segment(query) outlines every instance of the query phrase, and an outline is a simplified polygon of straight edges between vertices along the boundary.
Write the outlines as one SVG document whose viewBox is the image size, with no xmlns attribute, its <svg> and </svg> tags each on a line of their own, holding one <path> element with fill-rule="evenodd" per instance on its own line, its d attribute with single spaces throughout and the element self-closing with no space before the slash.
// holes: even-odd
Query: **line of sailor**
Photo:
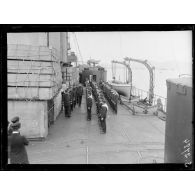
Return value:
<svg viewBox="0 0 195 195">
<path fill-rule="evenodd" d="M 102 129 L 102 133 L 106 133 L 106 119 L 108 108 L 108 104 L 107 106 L 106 101 L 104 95 L 102 91 L 98 86 L 96 82 L 90 82 L 92 88 L 92 92 L 96 103 L 96 108 L 98 109 L 96 109 L 99 121 L 100 121 L 100 124 Z"/>
<path fill-rule="evenodd" d="M 115 112 L 116 114 L 117 112 L 117 105 L 119 97 L 119 94 L 113 89 L 105 82 L 101 81 L 99 85 L 101 89 L 102 89 L 104 94 L 110 105 Z"/>
<path fill-rule="evenodd" d="M 79 107 L 81 106 L 83 91 L 83 89 L 82 85 L 75 85 L 67 87 L 68 86 L 64 83 L 63 82 L 61 91 L 62 99 L 62 111 L 64 107 L 64 111 L 65 117 L 71 117 L 71 112 L 73 111 L 73 107 L 74 109 L 77 103 Z"/>
<path fill-rule="evenodd" d="M 87 120 L 91 120 L 91 115 L 92 101 L 93 103 L 92 98 L 93 100 L 92 95 L 92 89 L 90 85 L 89 81 L 87 81 L 85 82 L 86 88 L 86 99 L 87 113 Z"/>
</svg>

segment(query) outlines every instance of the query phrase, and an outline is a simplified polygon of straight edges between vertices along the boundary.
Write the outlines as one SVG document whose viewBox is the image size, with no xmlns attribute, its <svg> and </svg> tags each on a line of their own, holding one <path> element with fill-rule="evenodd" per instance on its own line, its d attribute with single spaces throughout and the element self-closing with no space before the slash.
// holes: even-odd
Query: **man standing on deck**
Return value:
<svg viewBox="0 0 195 195">
<path fill-rule="evenodd" d="M 100 114 L 100 120 L 103 133 L 106 133 L 106 117 L 108 109 L 108 107 L 105 101 L 103 101 L 102 105 L 101 103 Z"/>
<path fill-rule="evenodd" d="M 73 89 L 71 87 L 69 91 L 70 99 L 70 106 L 72 112 L 73 110 Z"/>
<path fill-rule="evenodd" d="M 73 89 L 73 107 L 75 108 L 77 101 L 76 87 L 74 84 Z"/>
<path fill-rule="evenodd" d="M 92 101 L 92 95 L 91 91 L 87 90 L 87 95 L 86 93 L 87 97 L 86 101 L 87 99 L 87 120 L 91 120 L 91 115 Z"/>
<path fill-rule="evenodd" d="M 62 101 L 61 107 L 61 111 L 63 111 L 64 104 L 63 103 L 64 103 L 63 98 L 64 100 L 64 94 L 67 87 L 65 82 L 63 82 L 62 85 L 61 92 L 61 96 L 62 100 L 61 103 Z"/>
<path fill-rule="evenodd" d="M 25 137 L 20 135 L 20 131 L 19 130 L 21 126 L 21 123 L 17 122 L 16 122 L 12 124 L 13 133 L 9 136 L 8 137 L 8 144 L 10 147 L 10 163 L 13 164 L 29 164 L 29 162 L 27 152 L 25 148 L 25 145 L 28 145 L 28 141 Z"/>
<path fill-rule="evenodd" d="M 65 117 L 70 117 L 71 116 L 70 111 L 70 95 L 67 89 L 64 94 L 64 99 L 63 97 L 64 101 L 64 105 L 65 113 Z"/>
<path fill-rule="evenodd" d="M 117 115 L 117 107 L 119 95 L 118 94 L 115 90 L 114 92 L 114 96 L 113 94 L 114 98 L 113 96 L 114 105 L 114 109 Z"/>
<path fill-rule="evenodd" d="M 78 91 L 78 100 L 79 108 L 81 105 L 83 92 L 83 87 L 80 85 L 79 84 Z"/>
</svg>

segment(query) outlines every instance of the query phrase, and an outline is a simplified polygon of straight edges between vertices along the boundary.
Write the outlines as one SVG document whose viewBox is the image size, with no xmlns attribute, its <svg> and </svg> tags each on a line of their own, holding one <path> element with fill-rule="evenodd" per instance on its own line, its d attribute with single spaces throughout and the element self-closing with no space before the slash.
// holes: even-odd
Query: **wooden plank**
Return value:
<svg viewBox="0 0 195 195">
<path fill-rule="evenodd" d="M 49 67 L 54 67 L 52 66 L 58 63 L 45 62 L 41 61 L 31 61 L 15 60 L 9 60 L 8 58 L 7 63 L 8 69 L 12 67 L 18 66 L 21 67 L 25 66 L 27 68 L 34 67 L 44 67 L 48 68 Z M 32 66 L 33 64 L 33 67 Z"/>
<path fill-rule="evenodd" d="M 56 80 L 54 76 L 54 75 L 31 74 L 8 74 L 8 85 L 15 86 L 47 86 L 52 86 L 56 84 Z"/>
<path fill-rule="evenodd" d="M 48 100 L 53 98 L 58 91 L 58 89 L 53 87 L 54 88 L 33 88 L 15 87 L 8 87 L 8 99 L 26 99 L 24 98 L 31 99 Z"/>
<path fill-rule="evenodd" d="M 33 62 L 32 65 L 30 61 L 16 61 L 8 60 L 8 85 L 17 86 L 24 86 L 22 85 L 31 86 L 51 86 L 56 85 L 61 86 L 62 81 L 61 68 L 59 63 L 52 62 Z M 33 74 L 28 74 L 29 72 Z M 23 74 L 18 74 L 18 73 L 22 73 Z M 40 79 L 39 77 L 40 74 Z"/>
<path fill-rule="evenodd" d="M 8 59 L 26 59 L 43 60 L 48 60 L 52 61 L 55 59 L 53 58 L 59 59 L 59 55 L 58 54 L 54 49 L 50 50 L 49 48 L 45 46 L 39 47 L 40 46 L 22 45 L 8 45 L 8 51 L 7 53 Z"/>
</svg>

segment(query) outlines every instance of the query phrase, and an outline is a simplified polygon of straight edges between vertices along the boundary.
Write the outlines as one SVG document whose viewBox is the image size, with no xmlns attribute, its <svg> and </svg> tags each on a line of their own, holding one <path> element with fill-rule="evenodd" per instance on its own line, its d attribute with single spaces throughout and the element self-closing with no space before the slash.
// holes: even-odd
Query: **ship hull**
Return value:
<svg viewBox="0 0 195 195">
<path fill-rule="evenodd" d="M 127 97 L 130 97 L 130 94 L 131 84 L 119 84 L 111 82 L 109 82 L 109 85 L 113 87 L 112 88 L 116 90 L 119 94 L 120 95 Z"/>
</svg>

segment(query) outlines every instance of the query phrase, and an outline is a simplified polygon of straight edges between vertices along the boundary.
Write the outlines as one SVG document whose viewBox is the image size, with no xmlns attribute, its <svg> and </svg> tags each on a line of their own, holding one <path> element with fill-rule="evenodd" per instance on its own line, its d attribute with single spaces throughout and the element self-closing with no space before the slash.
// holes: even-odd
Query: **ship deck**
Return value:
<svg viewBox="0 0 195 195">
<path fill-rule="evenodd" d="M 118 114 L 115 114 L 110 106 L 107 117 L 107 134 L 101 134 L 97 116 L 95 102 L 93 102 L 92 113 L 92 120 L 87 122 L 86 104 L 85 95 L 83 95 L 81 107 L 76 106 L 70 118 L 65 118 L 63 111 L 58 117 L 54 124 L 49 129 L 48 137 L 42 141 L 30 141 L 30 145 L 26 147 L 28 154 L 30 164 L 129 164 L 160 163 L 164 163 L 164 151 L 165 129 L 165 122 L 153 115 L 133 115 L 126 107 L 119 104 L 118 107 Z"/>
</svg>

